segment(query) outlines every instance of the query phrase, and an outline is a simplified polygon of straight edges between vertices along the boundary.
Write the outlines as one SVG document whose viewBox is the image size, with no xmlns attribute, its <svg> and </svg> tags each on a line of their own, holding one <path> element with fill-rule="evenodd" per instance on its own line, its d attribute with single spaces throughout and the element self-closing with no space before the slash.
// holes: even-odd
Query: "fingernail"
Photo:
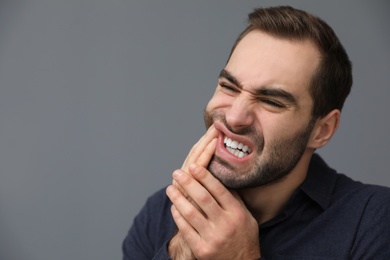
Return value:
<svg viewBox="0 0 390 260">
<path fill-rule="evenodd" d="M 166 193 L 167 195 L 172 194 L 173 190 L 173 186 L 171 185 L 169 185 L 166 189 Z"/>
<path fill-rule="evenodd" d="M 177 170 L 175 171 L 174 171 L 172 175 L 174 177 L 172 178 L 176 178 L 180 177 L 181 173 L 182 175 L 181 171 Z"/>
</svg>

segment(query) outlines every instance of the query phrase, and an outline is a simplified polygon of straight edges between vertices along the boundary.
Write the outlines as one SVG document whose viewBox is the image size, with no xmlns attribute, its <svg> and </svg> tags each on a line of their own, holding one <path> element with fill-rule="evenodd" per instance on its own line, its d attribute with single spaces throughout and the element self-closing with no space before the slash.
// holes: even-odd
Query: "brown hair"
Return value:
<svg viewBox="0 0 390 260">
<path fill-rule="evenodd" d="M 352 84 L 352 65 L 346 52 L 332 28 L 321 19 L 301 10 L 296 9 L 289 6 L 278 6 L 280 7 L 260 8 L 256 9 L 248 15 L 249 24 L 247 28 L 240 34 L 232 48 L 229 58 L 240 41 L 250 32 L 257 29 L 276 37 L 294 40 L 309 40 L 316 45 L 322 55 L 322 60 L 316 72 L 311 80 L 310 92 L 314 102 L 312 114 L 315 118 L 324 116 L 334 109 L 342 109 L 345 100 L 350 92 Z"/>
</svg>

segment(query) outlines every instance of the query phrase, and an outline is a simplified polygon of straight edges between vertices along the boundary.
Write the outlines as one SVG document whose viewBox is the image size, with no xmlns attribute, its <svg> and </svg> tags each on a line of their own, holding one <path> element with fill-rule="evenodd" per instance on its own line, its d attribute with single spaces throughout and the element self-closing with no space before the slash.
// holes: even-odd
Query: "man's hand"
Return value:
<svg viewBox="0 0 390 260">
<path fill-rule="evenodd" d="M 184 162 L 181 168 L 184 171 L 188 173 L 190 164 L 195 163 L 203 167 L 207 167 L 215 151 L 217 140 L 218 132 L 212 124 L 207 131 L 191 149 Z M 177 188 L 190 200 L 186 193 L 177 182 L 173 178 L 172 184 Z"/>
<path fill-rule="evenodd" d="M 184 162 L 181 169 L 188 173 L 189 169 L 189 165 L 192 163 L 196 163 L 205 167 L 208 165 L 214 153 L 216 145 L 216 138 L 218 133 L 213 124 L 207 131 L 191 149 Z M 187 243 L 179 231 L 178 231 L 169 243 L 168 252 L 172 259 L 187 260 L 191 260 L 195 258 L 192 252 Z M 179 189 L 182 194 L 199 210 L 199 208 L 191 199 L 179 184 L 173 179 L 172 185 Z"/>
<path fill-rule="evenodd" d="M 211 129 L 200 140 L 191 151 L 185 162 L 181 170 L 177 170 L 173 173 L 174 185 L 167 187 L 167 194 L 172 202 L 172 214 L 179 231 L 177 235 L 172 239 L 168 249 L 172 258 L 177 249 L 173 248 L 179 244 L 183 244 L 184 247 L 188 246 L 193 255 L 190 257 L 184 257 L 179 259 L 231 259 L 257 259 L 260 255 L 259 249 L 258 228 L 258 223 L 249 212 L 237 194 L 226 189 L 206 168 L 211 157 L 214 152 L 216 144 L 215 142 L 216 133 L 216 129 Z"/>
<path fill-rule="evenodd" d="M 194 163 L 204 167 L 207 167 L 215 151 L 218 134 L 218 132 L 212 124 L 207 131 L 198 141 L 191 149 L 184 162 L 181 168 L 183 171 L 188 172 L 190 165 Z M 173 184 L 175 185 L 175 180 L 173 180 Z"/>
</svg>

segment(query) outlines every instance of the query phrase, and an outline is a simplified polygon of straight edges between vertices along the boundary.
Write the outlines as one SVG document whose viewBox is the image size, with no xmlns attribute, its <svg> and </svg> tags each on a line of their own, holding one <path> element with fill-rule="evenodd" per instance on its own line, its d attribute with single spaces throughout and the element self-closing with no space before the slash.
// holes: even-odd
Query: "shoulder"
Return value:
<svg viewBox="0 0 390 260">
<path fill-rule="evenodd" d="M 159 208 L 167 206 L 170 204 L 170 201 L 167 196 L 165 190 L 166 192 L 166 187 L 164 187 L 153 194 L 148 198 L 146 204 L 150 206 L 155 206 Z"/>
<path fill-rule="evenodd" d="M 342 174 L 337 173 L 337 179 L 333 193 L 333 199 L 337 200 L 341 199 L 342 200 L 346 199 L 352 204 L 358 205 L 366 207 L 368 206 L 373 207 L 377 206 L 380 207 L 390 207 L 390 188 L 388 187 L 378 185 L 366 184 L 356 181 Z"/>
<path fill-rule="evenodd" d="M 388 212 L 390 208 L 390 188 L 382 186 L 377 185 L 373 185 L 363 184 L 361 188 L 357 191 L 357 196 L 364 200 L 366 203 L 366 207 L 368 207 L 371 209 L 377 208 L 377 210 L 381 210 L 384 209 Z"/>
<path fill-rule="evenodd" d="M 163 188 L 151 195 L 148 199 L 140 213 L 137 217 L 139 221 L 144 222 L 152 229 L 159 230 L 163 230 L 165 232 L 172 233 L 170 231 L 174 228 L 174 224 L 170 209 L 172 204 L 165 192 L 166 188 Z"/>
<path fill-rule="evenodd" d="M 332 204 L 350 220 L 348 221 L 356 221 L 360 230 L 366 228 L 373 229 L 374 226 L 380 227 L 388 229 L 388 220 L 390 216 L 390 188 L 377 185 L 365 184 L 358 182 L 347 180 L 342 177 L 340 181 L 344 184 L 340 184 L 334 195 Z"/>
<path fill-rule="evenodd" d="M 390 202 L 390 188 L 384 186 L 369 184 L 365 184 L 358 181 L 355 181 L 346 176 L 342 174 L 337 174 L 338 176 L 337 183 L 336 187 L 337 187 L 336 193 L 343 193 L 348 196 L 348 195 L 357 200 L 361 202 L 366 202 L 372 204 L 384 204 Z"/>
<path fill-rule="evenodd" d="M 166 188 L 162 188 L 150 196 L 147 200 L 145 204 L 143 209 L 141 210 L 141 214 L 144 219 L 153 219 L 153 222 L 159 222 L 160 220 L 165 221 L 171 218 L 170 208 L 172 204 L 165 192 Z M 155 216 L 160 216 L 156 219 Z"/>
<path fill-rule="evenodd" d="M 164 247 L 165 243 L 170 239 L 176 230 L 176 227 L 170 211 L 171 203 L 165 193 L 165 187 L 152 195 L 148 198 L 145 204 L 133 221 L 133 223 L 123 243 L 123 253 L 130 259 L 152 259 L 155 254 Z"/>
<path fill-rule="evenodd" d="M 356 198 L 360 198 L 363 209 L 355 235 L 354 245 L 351 252 L 351 258 L 356 259 L 389 259 L 390 255 L 390 247 L 388 246 L 390 241 L 390 225 L 389 221 L 390 217 L 390 190 L 389 188 L 376 185 L 363 185 L 357 192 Z"/>
<path fill-rule="evenodd" d="M 389 198 L 390 196 L 390 188 L 388 187 L 377 185 L 367 184 L 363 184 L 362 192 L 365 193 L 370 194 L 374 197 L 380 196 L 385 198 Z"/>
</svg>

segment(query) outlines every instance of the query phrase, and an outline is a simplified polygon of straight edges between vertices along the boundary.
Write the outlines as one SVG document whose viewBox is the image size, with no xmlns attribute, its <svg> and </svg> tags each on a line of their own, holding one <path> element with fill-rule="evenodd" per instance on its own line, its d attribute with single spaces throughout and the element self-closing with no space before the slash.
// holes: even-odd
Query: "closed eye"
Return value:
<svg viewBox="0 0 390 260">
<path fill-rule="evenodd" d="M 262 102 L 268 105 L 278 108 L 285 108 L 285 105 L 279 102 L 273 100 L 267 99 L 261 99 L 261 103 Z"/>
<path fill-rule="evenodd" d="M 230 85 L 223 83 L 218 84 L 226 91 L 233 92 L 239 92 L 236 87 L 234 87 Z"/>
</svg>

